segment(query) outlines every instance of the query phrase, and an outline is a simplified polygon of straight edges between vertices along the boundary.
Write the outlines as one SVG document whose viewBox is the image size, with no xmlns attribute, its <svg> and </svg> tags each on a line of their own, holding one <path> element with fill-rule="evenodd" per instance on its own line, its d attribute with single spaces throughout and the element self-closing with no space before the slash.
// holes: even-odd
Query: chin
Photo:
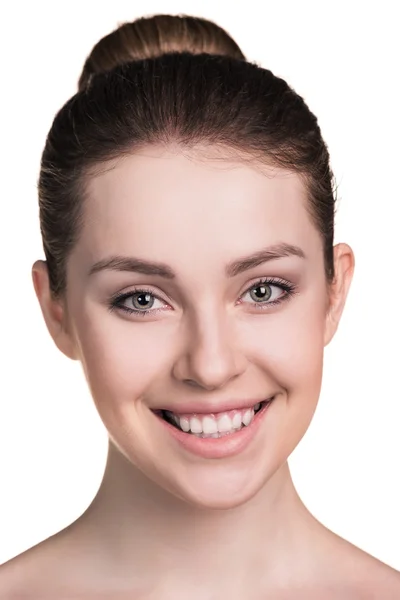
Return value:
<svg viewBox="0 0 400 600">
<path fill-rule="evenodd" d="M 194 468 L 192 474 L 179 482 L 175 481 L 172 487 L 174 495 L 178 496 L 188 504 L 199 509 L 220 510 L 225 510 L 238 507 L 248 502 L 258 494 L 268 482 L 269 478 L 266 469 L 257 468 L 249 469 L 247 464 L 228 466 L 222 462 L 218 465 L 198 466 Z"/>
</svg>

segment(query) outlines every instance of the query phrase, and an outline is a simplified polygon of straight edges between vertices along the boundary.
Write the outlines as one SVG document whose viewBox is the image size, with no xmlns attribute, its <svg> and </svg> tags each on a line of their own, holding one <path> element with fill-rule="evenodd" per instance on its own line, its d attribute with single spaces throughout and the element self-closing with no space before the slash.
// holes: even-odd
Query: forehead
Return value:
<svg viewBox="0 0 400 600">
<path fill-rule="evenodd" d="M 202 249 L 203 254 L 223 253 L 229 256 L 253 251 L 268 244 L 286 242 L 303 246 L 320 240 L 307 211 L 307 199 L 304 184 L 298 175 L 280 169 L 263 167 L 227 157 L 199 155 L 194 151 L 188 154 L 152 147 L 125 157 L 89 180 L 84 208 L 84 224 L 80 244 L 97 259 L 108 253 L 134 254 L 159 260 L 161 253 L 165 260 L 180 252 L 189 257 Z"/>
</svg>

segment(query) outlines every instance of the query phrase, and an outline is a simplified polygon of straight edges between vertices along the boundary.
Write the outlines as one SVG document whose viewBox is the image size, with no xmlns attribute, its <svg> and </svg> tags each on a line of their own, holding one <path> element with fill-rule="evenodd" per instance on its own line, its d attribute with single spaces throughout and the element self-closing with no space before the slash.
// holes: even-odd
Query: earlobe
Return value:
<svg viewBox="0 0 400 600">
<path fill-rule="evenodd" d="M 355 265 L 354 254 L 349 245 L 340 243 L 334 247 L 334 258 L 335 276 L 333 282 L 330 284 L 328 293 L 329 299 L 328 308 L 326 318 L 325 328 L 324 345 L 328 345 L 334 336 L 338 328 L 352 280 Z"/>
<path fill-rule="evenodd" d="M 32 268 L 32 276 L 34 288 L 49 332 L 52 338 L 59 350 L 68 357 L 74 360 L 78 359 L 73 338 L 69 330 L 66 312 L 62 299 L 55 299 L 51 293 L 47 265 L 45 261 L 40 260 L 35 262 Z"/>
</svg>

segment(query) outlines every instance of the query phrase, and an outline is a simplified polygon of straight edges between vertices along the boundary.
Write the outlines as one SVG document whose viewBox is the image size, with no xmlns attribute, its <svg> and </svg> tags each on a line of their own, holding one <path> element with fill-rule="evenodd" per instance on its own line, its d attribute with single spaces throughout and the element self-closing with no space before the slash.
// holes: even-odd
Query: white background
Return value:
<svg viewBox="0 0 400 600">
<path fill-rule="evenodd" d="M 366 1 L 218 2 L 163 0 L 96 2 L 12 1 L 1 5 L 1 160 L 0 227 L 1 285 L 0 306 L 0 564 L 68 525 L 86 509 L 98 489 L 105 465 L 107 436 L 93 406 L 79 365 L 60 355 L 47 333 L 31 283 L 30 265 L 43 254 L 39 232 L 36 186 L 41 151 L 54 114 L 74 92 L 83 63 L 92 46 L 121 22 L 157 12 L 184 13 L 211 18 L 232 34 L 247 56 L 287 80 L 315 111 L 330 150 L 339 188 L 336 240 L 351 243 L 357 257 L 355 278 L 339 332 L 327 351 L 321 400 L 312 425 L 290 461 L 297 489 L 311 512 L 332 530 L 395 568 L 400 569 L 400 493 L 399 290 L 399 138 L 399 38 L 395 1 Z"/>
</svg>

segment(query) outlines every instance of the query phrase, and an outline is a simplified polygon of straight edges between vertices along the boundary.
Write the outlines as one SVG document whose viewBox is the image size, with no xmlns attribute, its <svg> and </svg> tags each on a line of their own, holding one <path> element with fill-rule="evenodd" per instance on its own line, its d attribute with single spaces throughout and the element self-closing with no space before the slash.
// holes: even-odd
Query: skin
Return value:
<svg viewBox="0 0 400 600">
<path fill-rule="evenodd" d="M 0 588 L 16 594 L 21 592 L 21 573 L 24 577 L 23 593 L 61 598 L 80 593 L 86 598 L 138 598 L 263 598 L 391 598 L 400 591 L 398 573 L 328 531 L 307 511 L 294 489 L 286 460 L 308 429 L 320 395 L 324 349 L 336 332 L 354 271 L 354 255 L 347 243 L 334 246 L 335 280 L 328 286 L 325 278 L 321 237 L 310 219 L 305 189 L 298 175 L 241 161 L 195 150 L 185 154 L 177 148 L 150 147 L 123 159 L 89 180 L 83 230 L 67 264 L 67 292 L 61 300 L 51 299 L 45 262 L 37 261 L 33 267 L 33 281 L 46 323 L 58 348 L 69 358 L 81 361 L 97 409 L 110 437 L 108 460 L 101 487 L 87 511 L 72 525 L 1 567 Z M 176 406 L 191 400 L 209 404 L 232 399 L 266 398 L 276 396 L 251 444 L 239 455 L 214 461 L 189 454 L 173 441 L 150 410 Z M 177 275 L 172 279 L 135 272 L 106 269 L 90 275 L 93 264 L 115 255 L 165 263 Z M 305 257 L 289 256 L 265 262 L 228 278 L 225 265 L 282 242 L 300 248 Z M 109 309 L 110 299 L 117 293 L 144 288 L 155 296 L 151 314 L 141 317 Z M 275 284 L 269 290 L 282 302 L 259 309 L 250 293 L 264 277 L 285 280 L 296 288 L 290 298 Z"/>
</svg>

